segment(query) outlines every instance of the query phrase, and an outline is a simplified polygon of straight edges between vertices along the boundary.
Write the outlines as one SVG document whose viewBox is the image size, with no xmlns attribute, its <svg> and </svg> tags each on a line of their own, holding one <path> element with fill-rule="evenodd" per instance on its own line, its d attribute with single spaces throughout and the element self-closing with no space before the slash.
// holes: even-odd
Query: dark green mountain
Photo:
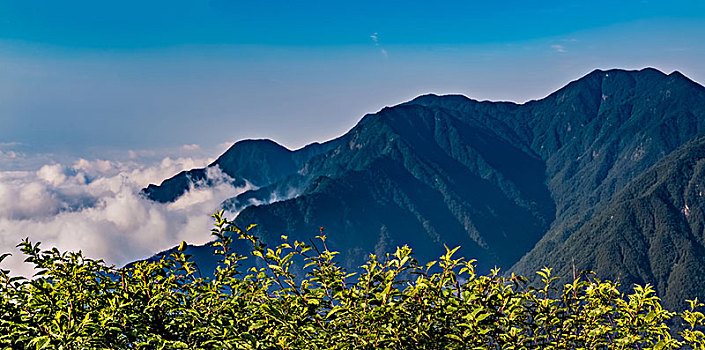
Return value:
<svg viewBox="0 0 705 350">
<path fill-rule="evenodd" d="M 463 245 L 465 255 L 478 257 L 483 267 L 509 266 L 531 248 L 547 229 L 555 211 L 548 189 L 542 183 L 545 169 L 539 158 L 527 149 L 523 149 L 510 139 L 488 128 L 476 120 L 451 110 L 415 105 L 406 105 L 386 109 L 374 115 L 367 116 L 360 124 L 340 139 L 339 145 L 326 154 L 312 159 L 304 175 L 312 179 L 297 198 L 268 205 L 248 207 L 240 213 L 237 221 L 243 224 L 257 222 L 263 236 L 279 237 L 278 233 L 286 233 L 295 237 L 308 237 L 322 226 L 328 231 L 332 248 L 345 252 L 344 256 L 355 265 L 372 252 L 383 252 L 405 242 L 417 248 L 419 256 L 432 259 L 446 245 Z"/>
<path fill-rule="evenodd" d="M 595 214 L 565 239 L 552 245 L 540 244 L 515 266 L 514 270 L 523 274 L 530 274 L 539 265 L 552 266 L 560 276 L 570 276 L 576 270 L 593 270 L 602 278 L 621 281 L 626 286 L 638 283 L 650 282 L 655 286 L 666 304 L 685 308 L 684 297 L 704 299 L 705 295 L 705 184 L 705 137 L 699 137 L 670 154 L 632 181 L 607 204 L 595 210 Z"/>
<path fill-rule="evenodd" d="M 608 225 L 595 225 L 623 201 L 626 191 L 646 191 L 644 178 L 655 164 L 676 164 L 669 158 L 694 147 L 687 143 L 705 133 L 705 89 L 677 72 L 667 75 L 653 69 L 595 71 L 540 100 L 522 104 L 475 101 L 462 96 L 427 95 L 364 117 L 349 133 L 323 144 L 290 151 L 270 141 L 245 141 L 235 145 L 210 166 L 217 165 L 237 181 L 248 181 L 259 188 L 224 202 L 224 206 L 240 213 L 235 220 L 241 224 L 258 223 L 258 234 L 274 244 L 281 233 L 305 241 L 324 226 L 332 249 L 340 250 L 343 261 L 351 268 L 357 265 L 370 253 L 380 253 L 406 243 L 415 248 L 419 260 L 435 259 L 444 246 L 462 245 L 461 255 L 478 259 L 480 269 L 487 270 L 494 265 L 527 273 L 546 265 L 555 266 L 563 276 L 569 273 L 566 262 L 580 256 L 585 262 L 580 268 L 601 268 L 607 276 L 621 276 L 623 282 L 654 282 L 662 295 L 676 295 L 678 288 L 690 290 L 681 282 L 668 282 L 673 273 L 636 271 L 628 266 L 641 266 L 649 261 L 673 261 L 655 245 L 648 257 L 635 248 L 621 248 L 624 259 L 592 258 L 573 254 L 587 248 L 586 238 L 608 251 L 628 246 L 613 238 L 628 231 L 625 226 L 642 231 L 641 221 L 632 219 L 623 211 Z M 205 170 L 191 170 L 143 191 L 154 200 L 171 201 L 183 193 Z M 662 235 L 682 235 L 676 250 L 685 252 L 689 237 L 672 230 Z M 672 217 L 651 213 L 659 206 L 642 209 L 659 223 Z M 692 240 L 693 260 L 699 257 L 697 241 Z M 206 256 L 209 248 L 193 248 L 201 256 Z M 695 222 L 702 227 L 703 219 L 693 215 Z"/>
</svg>

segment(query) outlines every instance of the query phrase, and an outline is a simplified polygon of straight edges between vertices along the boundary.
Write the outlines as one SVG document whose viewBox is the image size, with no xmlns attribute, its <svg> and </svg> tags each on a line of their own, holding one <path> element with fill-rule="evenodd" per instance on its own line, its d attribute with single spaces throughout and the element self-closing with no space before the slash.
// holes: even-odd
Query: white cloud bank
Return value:
<svg viewBox="0 0 705 350">
<path fill-rule="evenodd" d="M 60 250 L 83 251 L 87 256 L 120 266 L 135 260 L 145 258 L 176 245 L 183 240 L 197 245 L 210 241 L 211 215 L 223 200 L 243 192 L 248 188 L 235 188 L 230 183 L 230 179 L 217 168 L 210 168 L 207 175 L 215 186 L 193 189 L 173 203 L 161 204 L 142 198 L 139 194 L 140 189 L 151 183 L 158 183 L 182 170 L 204 166 L 209 161 L 204 159 L 180 158 L 174 159 L 167 157 L 157 164 L 149 166 L 133 162 L 79 159 L 70 165 L 48 164 L 35 171 L 0 171 L 0 253 L 10 252 L 14 255 L 3 261 L 1 267 L 11 269 L 13 274 L 32 275 L 31 267 L 23 262 L 24 257 L 15 246 L 26 236 L 33 242 L 41 242 L 44 249 L 56 247 Z"/>
</svg>

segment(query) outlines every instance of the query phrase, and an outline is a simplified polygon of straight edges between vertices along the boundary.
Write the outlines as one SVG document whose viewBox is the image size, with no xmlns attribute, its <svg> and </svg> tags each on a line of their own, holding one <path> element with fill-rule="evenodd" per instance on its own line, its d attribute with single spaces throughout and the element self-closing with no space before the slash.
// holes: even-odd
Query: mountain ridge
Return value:
<svg viewBox="0 0 705 350">
<path fill-rule="evenodd" d="M 145 197 L 151 200 L 163 203 L 172 202 L 189 190 L 190 186 L 208 186 L 213 184 L 207 177 L 206 169 L 217 166 L 228 176 L 233 179 L 233 186 L 241 186 L 248 182 L 256 187 L 260 187 L 280 180 L 281 174 L 288 174 L 295 171 L 302 164 L 310 158 L 324 152 L 330 147 L 335 144 L 334 140 L 322 143 L 315 142 L 295 150 L 291 150 L 271 140 L 265 139 L 248 139 L 239 141 L 234 144 L 213 162 L 206 167 L 184 171 L 164 181 L 159 185 L 151 184 L 139 192 Z"/>
<path fill-rule="evenodd" d="M 253 166 L 256 189 L 224 202 L 224 207 L 240 213 L 235 220 L 239 224 L 258 223 L 257 233 L 269 241 L 276 241 L 281 233 L 300 240 L 316 234 L 317 228 L 326 227 L 332 247 L 339 250 L 348 267 L 357 266 L 370 252 L 407 243 L 417 248 L 417 258 L 429 261 L 442 245 L 463 245 L 460 254 L 479 259 L 478 268 L 486 270 L 494 266 L 525 272 L 537 269 L 547 252 L 574 252 L 575 234 L 584 235 L 592 220 L 600 220 L 602 210 L 611 206 L 621 192 L 667 156 L 705 133 L 705 88 L 677 72 L 666 74 L 650 68 L 637 71 L 596 70 L 539 100 L 524 103 L 477 101 L 461 95 L 422 95 L 407 102 L 366 115 L 351 131 L 333 140 L 294 151 L 267 143 L 262 149 L 243 151 L 233 147 L 210 166 L 224 164 L 224 172 L 239 181 L 246 179 L 242 167 Z M 634 274 L 633 282 L 653 277 L 656 285 L 663 286 L 666 274 Z M 144 195 L 169 191 L 153 185 Z M 629 271 L 623 260 L 613 271 Z M 659 293 L 669 293 L 665 287 L 659 287 Z M 256 148 L 265 142 L 250 143 Z"/>
</svg>

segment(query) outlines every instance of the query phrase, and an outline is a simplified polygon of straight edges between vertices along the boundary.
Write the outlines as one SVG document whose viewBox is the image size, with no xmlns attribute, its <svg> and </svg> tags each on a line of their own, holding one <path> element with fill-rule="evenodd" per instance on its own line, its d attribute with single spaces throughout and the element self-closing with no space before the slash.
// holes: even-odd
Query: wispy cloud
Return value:
<svg viewBox="0 0 705 350">
<path fill-rule="evenodd" d="M 19 145 L 19 143 L 15 142 L 0 142 L 0 162 L 4 160 L 8 160 L 15 159 L 21 156 L 22 154 L 14 150 L 15 147 Z"/>
<path fill-rule="evenodd" d="M 376 47 L 378 47 L 381 54 L 386 58 L 388 58 L 388 54 L 387 50 L 383 48 L 380 44 L 379 34 L 376 32 L 374 32 L 370 37 Z"/>
<path fill-rule="evenodd" d="M 186 144 L 182 146 L 182 150 L 187 151 L 195 151 L 200 150 L 200 145 L 196 144 Z"/>
<path fill-rule="evenodd" d="M 379 44 L 379 40 L 378 33 L 376 32 L 370 35 L 370 37 L 377 46 Z"/>
<path fill-rule="evenodd" d="M 15 159 L 21 154 L 19 154 L 16 152 L 11 150 L 7 151 L 2 151 L 4 150 L 0 149 L 0 160 L 4 159 L 3 158 L 11 159 Z"/>
<path fill-rule="evenodd" d="M 552 47 L 551 48 L 557 52 L 562 53 L 563 53 L 567 52 L 564 46 L 559 44 L 554 44 L 550 46 Z"/>
</svg>

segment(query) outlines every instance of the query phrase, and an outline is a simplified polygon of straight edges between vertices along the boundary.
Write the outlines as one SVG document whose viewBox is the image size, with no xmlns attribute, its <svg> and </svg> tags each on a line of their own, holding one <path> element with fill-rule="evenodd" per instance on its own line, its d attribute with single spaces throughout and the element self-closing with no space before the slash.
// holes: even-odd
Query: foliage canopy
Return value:
<svg viewBox="0 0 705 350">
<path fill-rule="evenodd" d="M 318 236 L 321 248 L 282 237 L 282 243 L 272 249 L 222 216 L 222 211 L 214 214 L 216 245 L 222 262 L 212 278 L 203 278 L 184 252 L 185 243 L 167 259 L 143 262 L 119 269 L 76 253 L 42 249 L 26 240 L 19 245 L 38 272 L 33 280 L 11 276 L 7 270 L 0 270 L 0 346 L 5 348 L 112 349 L 368 349 L 377 348 L 404 349 L 642 349 L 705 348 L 705 336 L 701 331 L 705 321 L 698 300 L 690 301 L 690 309 L 676 313 L 663 309 L 651 285 L 635 286 L 629 295 L 620 294 L 615 283 L 596 279 L 592 274 L 585 273 L 559 287 L 548 267 L 538 272 L 543 284 L 537 288 L 528 286 L 522 276 L 502 276 L 498 269 L 485 276 L 476 274 L 474 261 L 453 257 L 457 248 L 448 250 L 439 260 L 420 266 L 406 245 L 383 257 L 371 256 L 358 273 L 346 271 L 335 263 L 336 252 L 327 250 L 324 236 Z M 250 257 L 258 262 L 244 269 L 246 257 L 230 251 L 234 237 L 251 242 Z M 667 325 L 678 319 L 683 323 L 682 331 L 676 332 Z M 296 277 L 293 272 L 301 261 L 306 275 Z"/>
</svg>

